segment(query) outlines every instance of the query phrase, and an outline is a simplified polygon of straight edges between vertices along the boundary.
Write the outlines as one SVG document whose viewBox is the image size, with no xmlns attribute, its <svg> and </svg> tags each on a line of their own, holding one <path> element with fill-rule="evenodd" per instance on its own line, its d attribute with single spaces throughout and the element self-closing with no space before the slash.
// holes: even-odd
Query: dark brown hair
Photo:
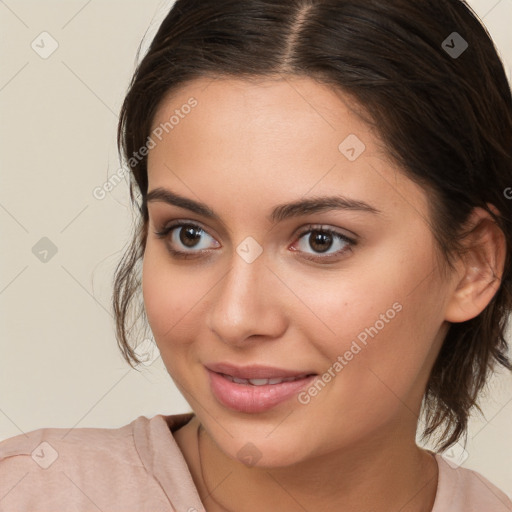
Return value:
<svg viewBox="0 0 512 512">
<path fill-rule="evenodd" d="M 367 123 L 374 126 L 391 160 L 411 179 L 423 186 L 430 198 L 430 225 L 448 269 L 455 255 L 461 255 L 464 224 L 475 206 L 487 209 L 505 235 L 507 254 L 501 285 L 486 309 L 472 320 L 452 324 L 430 375 L 422 404 L 426 419 L 425 439 L 442 430 L 436 445 L 442 450 L 466 434 L 469 411 L 478 406 L 477 397 L 498 364 L 512 371 L 512 364 L 507 357 L 506 328 L 512 305 L 512 203 L 505 192 L 512 184 L 512 101 L 510 87 L 494 43 L 479 19 L 464 1 L 452 0 L 177 0 L 162 24 L 134 74 L 121 110 L 118 132 L 118 148 L 125 161 L 131 164 L 130 198 L 137 207 L 138 220 L 133 238 L 115 272 L 113 301 L 118 344 L 129 365 L 140 363 L 129 341 L 141 316 L 147 324 L 140 292 L 140 264 L 144 254 L 148 216 L 146 198 L 148 182 L 146 157 L 140 158 L 140 151 L 147 143 L 154 115 L 166 94 L 199 77 L 256 79 L 295 76 L 309 77 L 338 90 L 354 99 Z M 492 203 L 500 212 L 496 216 L 487 206 Z M 460 54 L 465 40 L 469 46 Z"/>
</svg>

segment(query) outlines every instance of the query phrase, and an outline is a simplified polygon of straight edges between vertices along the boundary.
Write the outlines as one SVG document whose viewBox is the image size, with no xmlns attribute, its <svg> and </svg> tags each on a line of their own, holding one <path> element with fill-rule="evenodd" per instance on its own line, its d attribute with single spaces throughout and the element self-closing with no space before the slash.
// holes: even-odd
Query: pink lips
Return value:
<svg viewBox="0 0 512 512">
<path fill-rule="evenodd" d="M 317 375 L 307 371 L 303 372 L 255 365 L 240 367 L 224 363 L 206 365 L 206 369 L 209 375 L 211 388 L 214 395 L 221 404 L 233 410 L 248 413 L 256 413 L 266 411 L 296 395 L 301 389 L 311 384 Z M 295 379 L 277 383 L 262 383 L 262 379 Z M 252 380 L 256 379 L 256 384 L 232 382 L 236 379 Z"/>
</svg>

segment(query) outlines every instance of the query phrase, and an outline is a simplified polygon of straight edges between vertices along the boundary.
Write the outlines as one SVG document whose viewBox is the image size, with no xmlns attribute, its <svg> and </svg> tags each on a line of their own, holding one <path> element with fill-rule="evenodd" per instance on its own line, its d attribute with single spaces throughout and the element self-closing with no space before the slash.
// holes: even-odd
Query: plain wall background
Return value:
<svg viewBox="0 0 512 512">
<path fill-rule="evenodd" d="M 131 234 L 132 218 L 126 180 L 100 201 L 92 193 L 120 168 L 115 142 L 118 113 L 135 65 L 137 48 L 147 30 L 143 52 L 172 3 L 168 1 L 87 0 L 43 1 L 6 0 L 0 3 L 1 72 L 0 77 L 0 223 L 1 229 L 0 292 L 1 329 L 0 386 L 0 440 L 41 427 L 119 427 L 141 415 L 172 414 L 190 411 L 168 375 L 160 357 L 137 372 L 124 362 L 117 347 L 110 307 L 112 272 Z M 489 397 L 482 402 L 486 418 L 472 418 L 463 466 L 478 470 L 512 497 L 512 375 L 501 375 L 491 381 Z M 470 5 L 477 11 L 497 45 L 510 80 L 512 65 L 512 0 L 470 0 Z M 57 50 L 44 59 L 31 47 L 33 42 L 39 53 L 49 52 L 57 42 Z M 33 251 L 50 250 L 43 263 Z M 53 255 L 48 241 L 39 240 L 48 238 L 58 251 Z"/>
</svg>

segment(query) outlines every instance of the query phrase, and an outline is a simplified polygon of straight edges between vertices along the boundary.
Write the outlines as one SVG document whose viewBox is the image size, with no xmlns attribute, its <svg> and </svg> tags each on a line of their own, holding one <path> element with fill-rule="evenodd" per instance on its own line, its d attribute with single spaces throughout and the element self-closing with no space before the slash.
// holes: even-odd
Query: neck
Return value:
<svg viewBox="0 0 512 512">
<path fill-rule="evenodd" d="M 291 465 L 277 468 L 248 467 L 224 454 L 203 428 L 199 434 L 198 455 L 200 475 L 195 475 L 200 482 L 200 494 L 209 512 L 253 512 L 273 509 L 278 503 L 280 512 L 295 512 L 307 510 L 321 510 L 325 512 L 359 512 L 364 509 L 379 512 L 398 510 L 405 512 L 431 512 L 437 488 L 437 463 L 431 455 L 416 446 L 413 435 L 405 435 L 394 427 L 387 432 L 382 432 L 372 440 Z"/>
</svg>

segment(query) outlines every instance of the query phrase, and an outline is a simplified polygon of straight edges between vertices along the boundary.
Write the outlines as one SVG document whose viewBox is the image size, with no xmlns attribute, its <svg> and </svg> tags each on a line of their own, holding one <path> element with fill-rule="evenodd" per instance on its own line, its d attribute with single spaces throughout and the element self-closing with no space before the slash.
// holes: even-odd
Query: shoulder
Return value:
<svg viewBox="0 0 512 512">
<path fill-rule="evenodd" d="M 149 419 L 142 415 L 130 423 L 119 428 L 42 428 L 4 440 L 0 444 L 0 510 L 5 511 L 33 511 L 55 509 L 65 506 L 78 510 L 130 510 L 173 511 L 168 499 L 148 466 L 159 442 L 166 442 L 168 453 L 172 455 L 177 448 L 170 429 L 173 419 L 181 416 L 166 416 L 159 415 Z"/>
<path fill-rule="evenodd" d="M 434 506 L 432 512 L 512 512 L 512 502 L 507 495 L 477 471 L 460 467 L 452 467 L 441 455 L 435 454 L 439 469 L 438 484 L 438 489 Z"/>
<path fill-rule="evenodd" d="M 147 418 L 141 417 L 129 424 L 122 427 L 113 429 L 105 428 L 42 428 L 12 437 L 0 442 L 0 461 L 4 463 L 9 460 L 16 459 L 20 461 L 31 459 L 39 466 L 49 468 L 57 459 L 66 460 L 70 455 L 87 458 L 99 454 L 104 454 L 106 446 L 118 447 L 131 445 L 133 437 L 133 427 L 136 422 L 147 420 Z M 109 450 L 108 453 L 110 457 L 122 456 L 125 452 L 121 451 L 117 452 Z"/>
<path fill-rule="evenodd" d="M 117 428 L 43 428 L 15 436 L 0 442 L 0 468 L 4 471 L 8 464 L 10 468 L 24 468 L 28 470 L 35 468 L 47 470 L 57 467 L 63 469 L 80 461 L 89 463 L 141 465 L 134 446 L 134 432 L 135 428 L 146 425 L 149 420 L 144 417 L 140 417 L 127 425 Z"/>
</svg>

